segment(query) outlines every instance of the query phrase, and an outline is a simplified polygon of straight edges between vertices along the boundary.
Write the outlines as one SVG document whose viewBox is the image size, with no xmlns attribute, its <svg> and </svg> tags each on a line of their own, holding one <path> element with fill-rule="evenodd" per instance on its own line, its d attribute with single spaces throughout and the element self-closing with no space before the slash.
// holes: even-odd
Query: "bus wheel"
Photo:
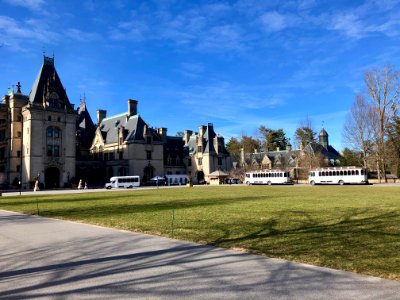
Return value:
<svg viewBox="0 0 400 300">
<path fill-rule="evenodd" d="M 271 181 L 268 181 L 267 183 L 270 187 L 272 185 Z"/>
<path fill-rule="evenodd" d="M 311 180 L 310 185 L 314 186 L 316 184 L 314 183 L 316 182 L 312 181 Z"/>
<path fill-rule="evenodd" d="M 128 189 L 133 188 L 133 186 L 131 185 L 127 187 Z"/>
<path fill-rule="evenodd" d="M 338 185 L 344 185 L 344 181 L 342 180 L 341 179 L 338 183 L 340 184 Z"/>
<path fill-rule="evenodd" d="M 248 181 L 246 181 L 246 185 L 248 185 L 248 186 L 252 184 Z"/>
</svg>

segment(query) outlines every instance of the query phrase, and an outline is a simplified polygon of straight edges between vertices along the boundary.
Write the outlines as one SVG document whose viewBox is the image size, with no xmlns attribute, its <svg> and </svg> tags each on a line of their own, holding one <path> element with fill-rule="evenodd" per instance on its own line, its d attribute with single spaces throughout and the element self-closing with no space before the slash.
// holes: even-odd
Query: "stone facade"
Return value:
<svg viewBox="0 0 400 300">
<path fill-rule="evenodd" d="M 187 130 L 185 137 L 167 136 L 167 128 L 151 128 L 137 112 L 138 101 L 129 99 L 127 112 L 109 118 L 105 110 L 97 110 L 97 125 L 93 123 L 83 99 L 76 110 L 70 102 L 54 66 L 54 58 L 44 57 L 42 66 L 29 94 L 23 94 L 19 82 L 16 90 L 10 89 L 8 95 L 4 96 L 0 105 L 0 189 L 19 188 L 24 190 L 33 188 L 34 182 L 38 179 L 41 187 L 48 188 L 68 187 L 82 179 L 90 185 L 103 185 L 111 176 L 126 175 L 139 175 L 144 183 L 149 182 L 152 177 L 176 174 L 187 174 L 195 183 L 206 181 L 209 174 L 217 170 L 230 170 L 230 157 L 225 147 L 223 137 L 215 135 L 212 124 L 201 126 L 198 134 Z"/>
</svg>

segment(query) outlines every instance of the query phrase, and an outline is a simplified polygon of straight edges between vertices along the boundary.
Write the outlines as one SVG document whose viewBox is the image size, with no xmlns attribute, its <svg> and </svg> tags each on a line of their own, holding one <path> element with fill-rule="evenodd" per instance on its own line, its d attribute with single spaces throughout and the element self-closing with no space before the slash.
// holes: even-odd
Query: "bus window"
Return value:
<svg viewBox="0 0 400 300">
<path fill-rule="evenodd" d="M 364 169 L 361 169 L 361 175 L 364 175 Z"/>
<path fill-rule="evenodd" d="M 355 170 L 356 175 L 359 175 L 359 170 Z"/>
</svg>

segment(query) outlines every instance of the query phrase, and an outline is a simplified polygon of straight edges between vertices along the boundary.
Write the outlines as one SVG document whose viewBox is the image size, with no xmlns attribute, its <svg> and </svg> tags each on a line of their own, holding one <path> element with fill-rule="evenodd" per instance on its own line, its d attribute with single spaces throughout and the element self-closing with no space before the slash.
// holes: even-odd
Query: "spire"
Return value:
<svg viewBox="0 0 400 300">
<path fill-rule="evenodd" d="M 319 134 L 319 142 L 323 147 L 327 149 L 329 145 L 328 140 L 328 134 L 323 127 L 321 131 Z"/>
<path fill-rule="evenodd" d="M 29 102 L 32 104 L 36 103 L 39 104 L 45 108 L 50 107 L 57 109 L 63 110 L 68 109 L 66 110 L 73 109 L 73 107 L 69 101 L 66 91 L 63 86 L 61 81 L 54 66 L 54 55 L 52 58 L 44 55 L 43 58 L 43 64 L 36 78 L 29 97 Z"/>
</svg>

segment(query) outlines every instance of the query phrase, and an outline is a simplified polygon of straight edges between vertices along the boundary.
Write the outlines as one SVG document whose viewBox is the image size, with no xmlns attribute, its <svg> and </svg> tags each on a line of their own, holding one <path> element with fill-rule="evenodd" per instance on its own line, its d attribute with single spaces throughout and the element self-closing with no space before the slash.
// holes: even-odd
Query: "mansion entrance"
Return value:
<svg viewBox="0 0 400 300">
<path fill-rule="evenodd" d="M 60 172 L 58 168 L 54 167 L 50 167 L 45 170 L 45 188 L 48 189 L 58 188 L 59 186 L 60 176 Z"/>
</svg>

